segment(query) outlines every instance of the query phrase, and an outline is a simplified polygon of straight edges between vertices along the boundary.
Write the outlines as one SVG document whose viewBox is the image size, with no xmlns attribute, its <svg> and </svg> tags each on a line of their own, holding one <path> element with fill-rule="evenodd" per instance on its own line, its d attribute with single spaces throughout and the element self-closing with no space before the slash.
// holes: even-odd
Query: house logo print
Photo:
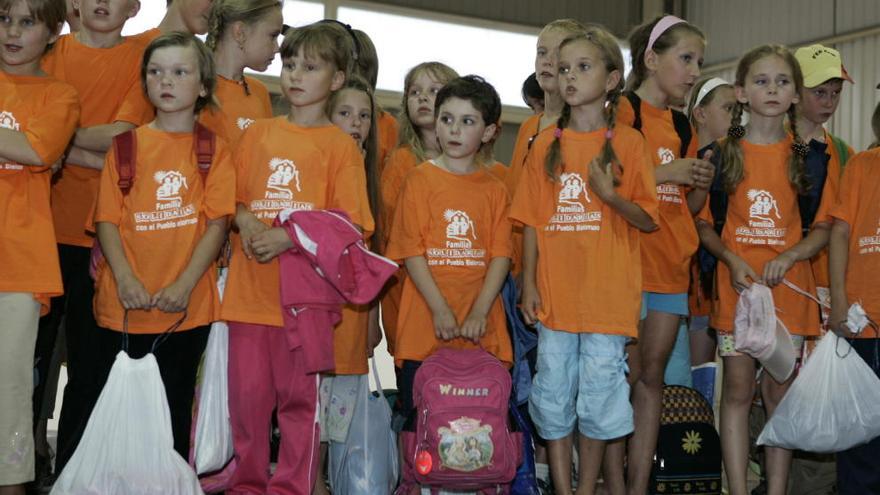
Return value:
<svg viewBox="0 0 880 495">
<path fill-rule="evenodd" d="M 243 117 L 239 117 L 241 118 L 238 118 L 236 123 L 237 127 L 241 130 L 245 130 L 247 128 L 252 124 L 256 121 L 255 120 Z"/>
<path fill-rule="evenodd" d="M 444 213 L 444 219 L 448 222 L 446 230 L 447 239 L 447 247 L 468 249 L 472 247 L 472 239 L 477 240 L 474 223 L 469 217 L 467 213 L 461 210 L 447 209 Z"/>
<path fill-rule="evenodd" d="M 278 192 L 278 196 L 288 199 L 293 198 L 293 191 L 290 189 L 291 181 L 297 192 L 301 192 L 299 171 L 295 165 L 291 160 L 278 158 L 273 158 L 268 165 L 273 172 L 269 177 L 267 183 L 267 189 L 271 189 Z"/>
<path fill-rule="evenodd" d="M 585 207 L 580 198 L 582 193 L 587 203 L 591 202 L 588 192 L 586 183 L 578 173 L 563 173 L 560 177 L 562 187 L 559 193 L 558 200 L 561 208 L 566 212 L 585 212 Z"/>
<path fill-rule="evenodd" d="M 750 226 L 758 228 L 771 228 L 775 227 L 775 221 L 773 217 L 778 221 L 782 218 L 780 214 L 777 202 L 773 197 L 771 193 L 765 190 L 752 189 L 747 192 L 747 197 L 752 203 L 749 210 L 750 218 Z"/>
<path fill-rule="evenodd" d="M 0 114 L 0 128 L 7 129 L 15 130 L 16 131 L 20 130 L 20 126 L 12 113 L 7 111 L 2 111 Z"/>
<path fill-rule="evenodd" d="M 181 201 L 180 194 L 181 189 L 188 189 L 188 185 L 185 176 L 177 171 L 157 171 L 154 175 L 154 179 L 159 185 L 156 192 L 156 197 L 157 201 Z"/>
<path fill-rule="evenodd" d="M 673 151 L 664 147 L 660 147 L 657 151 L 658 156 L 661 161 L 661 164 L 667 164 L 675 160 L 675 156 Z"/>
</svg>

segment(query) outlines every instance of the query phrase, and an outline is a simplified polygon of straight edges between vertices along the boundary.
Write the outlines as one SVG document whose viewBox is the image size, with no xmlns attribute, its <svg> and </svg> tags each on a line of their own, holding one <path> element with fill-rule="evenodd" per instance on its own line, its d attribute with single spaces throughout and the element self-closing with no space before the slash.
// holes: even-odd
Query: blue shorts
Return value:
<svg viewBox="0 0 880 495">
<path fill-rule="evenodd" d="M 689 316 L 688 295 L 686 292 L 674 294 L 669 294 L 643 291 L 642 307 L 643 314 L 647 317 L 647 311 L 654 311 L 683 316 Z"/>
<path fill-rule="evenodd" d="M 529 411 L 541 437 L 547 440 L 562 439 L 573 432 L 576 422 L 580 434 L 596 440 L 609 440 L 625 436 L 633 431 L 633 411 L 630 401 L 630 388 L 626 380 L 628 370 L 624 348 L 627 340 L 625 336 L 590 333 L 572 333 L 548 329 L 539 322 L 537 326 L 539 337 L 537 366 L 529 401 Z"/>
</svg>

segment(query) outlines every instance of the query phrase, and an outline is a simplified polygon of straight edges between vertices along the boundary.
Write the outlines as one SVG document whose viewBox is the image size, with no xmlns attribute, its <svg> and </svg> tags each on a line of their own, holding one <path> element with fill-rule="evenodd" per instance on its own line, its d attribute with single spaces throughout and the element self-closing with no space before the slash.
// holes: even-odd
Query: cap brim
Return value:
<svg viewBox="0 0 880 495">
<path fill-rule="evenodd" d="M 854 82 L 843 68 L 830 67 L 819 71 L 818 71 L 804 78 L 804 86 L 808 88 L 814 88 L 832 79 L 842 79 L 854 84 Z"/>
<path fill-rule="evenodd" d="M 759 359 L 764 369 L 770 374 L 773 379 L 779 383 L 783 383 L 790 377 L 794 370 L 796 359 L 795 349 L 790 335 L 780 324 L 776 324 L 776 339 L 773 348 L 768 357 Z"/>
</svg>

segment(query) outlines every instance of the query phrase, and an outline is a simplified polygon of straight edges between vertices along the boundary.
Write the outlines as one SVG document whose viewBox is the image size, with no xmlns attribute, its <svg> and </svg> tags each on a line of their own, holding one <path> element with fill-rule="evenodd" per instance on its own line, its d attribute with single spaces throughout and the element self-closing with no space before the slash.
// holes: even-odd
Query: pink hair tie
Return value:
<svg viewBox="0 0 880 495">
<path fill-rule="evenodd" d="M 562 129 L 557 127 L 554 131 L 554 136 L 557 140 L 558 139 L 562 137 L 563 130 Z"/>
<path fill-rule="evenodd" d="M 605 132 L 605 138 L 606 140 L 610 140 L 612 139 L 614 134 L 612 129 L 607 129 Z"/>
<path fill-rule="evenodd" d="M 651 31 L 648 43 L 646 47 L 646 51 L 652 49 L 657 39 L 670 28 L 675 25 L 682 23 L 686 23 L 686 21 L 673 15 L 666 15 L 657 22 Z"/>
</svg>

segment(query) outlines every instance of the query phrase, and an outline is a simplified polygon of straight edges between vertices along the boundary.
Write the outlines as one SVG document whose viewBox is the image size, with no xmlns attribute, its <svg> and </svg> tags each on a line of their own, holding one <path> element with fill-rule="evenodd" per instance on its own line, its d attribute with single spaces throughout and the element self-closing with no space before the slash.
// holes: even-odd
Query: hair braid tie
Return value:
<svg viewBox="0 0 880 495">
<path fill-rule="evenodd" d="M 802 158 L 806 158 L 809 152 L 809 145 L 800 140 L 797 140 L 792 143 L 791 148 L 794 153 Z"/>
</svg>

